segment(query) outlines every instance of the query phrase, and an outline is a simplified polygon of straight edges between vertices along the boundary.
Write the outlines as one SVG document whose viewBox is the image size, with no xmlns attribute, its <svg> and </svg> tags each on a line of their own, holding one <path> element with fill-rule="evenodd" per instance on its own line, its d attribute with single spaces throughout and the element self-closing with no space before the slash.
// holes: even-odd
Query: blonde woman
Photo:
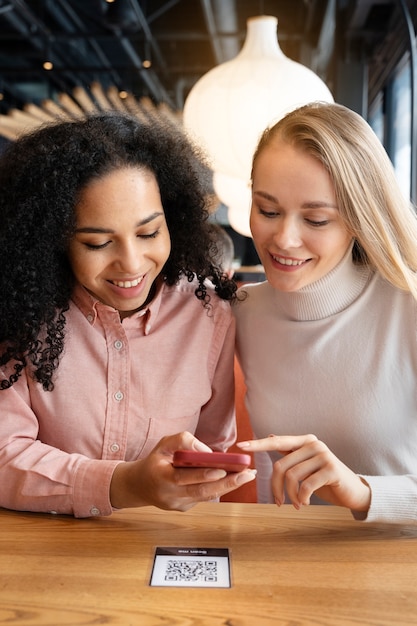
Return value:
<svg viewBox="0 0 417 626">
<path fill-rule="evenodd" d="M 242 449 L 264 454 L 258 469 L 258 489 L 264 501 L 275 501 L 279 506 L 287 498 L 297 509 L 312 502 L 325 502 L 350 508 L 356 520 L 404 522 L 417 521 L 417 220 L 411 205 L 402 195 L 389 160 L 379 140 L 362 117 L 341 105 L 314 103 L 292 112 L 263 134 L 253 159 L 252 182 L 251 232 L 268 281 L 243 287 L 234 309 L 237 322 L 237 350 L 247 384 L 247 404 L 257 441 L 239 443 Z M 269 452 L 270 462 L 265 464 L 265 453 Z"/>
</svg>

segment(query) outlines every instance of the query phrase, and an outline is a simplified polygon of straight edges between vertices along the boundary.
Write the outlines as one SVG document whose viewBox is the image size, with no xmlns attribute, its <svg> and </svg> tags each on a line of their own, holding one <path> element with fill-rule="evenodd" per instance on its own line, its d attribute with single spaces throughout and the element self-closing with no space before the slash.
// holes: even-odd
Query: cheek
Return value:
<svg viewBox="0 0 417 626">
<path fill-rule="evenodd" d="M 158 249 L 156 253 L 158 257 L 160 263 L 163 264 L 167 261 L 170 255 L 171 249 L 171 242 L 168 232 L 162 237 L 160 239 Z"/>
<path fill-rule="evenodd" d="M 84 279 L 89 277 L 98 273 L 100 268 L 100 263 L 97 263 L 87 252 L 82 250 L 77 246 L 69 250 L 68 258 L 74 275 L 80 282 L 84 282 Z"/>
<path fill-rule="evenodd" d="M 257 238 L 260 233 L 259 223 L 258 216 L 252 211 L 251 210 L 249 223 L 250 225 L 250 229 L 252 234 L 255 239 L 256 236 Z"/>
<path fill-rule="evenodd" d="M 87 262 L 83 263 L 80 259 L 76 259 L 73 263 L 71 263 L 73 273 L 78 280 L 83 283 L 87 279 L 95 272 L 91 269 L 91 264 Z"/>
<path fill-rule="evenodd" d="M 328 263 L 333 265 L 337 265 L 345 255 L 351 244 L 352 240 L 349 236 L 339 235 L 341 236 L 336 237 L 332 243 L 332 245 L 328 246 L 326 255 Z M 317 245 L 317 249 L 321 248 Z"/>
<path fill-rule="evenodd" d="M 68 252 L 68 259 L 72 270 L 75 276 L 78 277 L 83 266 L 82 262 L 80 258 L 80 254 L 75 244 L 72 245 L 70 245 Z"/>
<path fill-rule="evenodd" d="M 335 240 L 334 245 L 335 249 L 344 250 L 344 253 L 350 245 L 352 241 L 352 237 L 346 229 L 342 225 L 338 231 L 335 235 Z"/>
<path fill-rule="evenodd" d="M 255 217 L 250 220 L 250 227 L 255 246 L 260 246 L 267 242 L 273 237 L 275 233 L 275 229 L 273 225 L 273 222 L 261 221 Z"/>
</svg>

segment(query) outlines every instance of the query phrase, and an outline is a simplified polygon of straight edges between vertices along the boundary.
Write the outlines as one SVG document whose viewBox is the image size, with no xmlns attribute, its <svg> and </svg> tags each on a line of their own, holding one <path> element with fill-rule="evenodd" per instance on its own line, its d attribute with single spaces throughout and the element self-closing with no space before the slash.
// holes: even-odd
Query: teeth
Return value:
<svg viewBox="0 0 417 626">
<path fill-rule="evenodd" d="M 273 259 L 277 262 L 284 265 L 291 266 L 298 266 L 304 263 L 304 261 L 302 260 L 295 260 L 273 256 Z"/>
<path fill-rule="evenodd" d="M 143 277 L 129 281 L 112 281 L 116 286 L 127 289 L 136 286 L 142 281 Z"/>
</svg>

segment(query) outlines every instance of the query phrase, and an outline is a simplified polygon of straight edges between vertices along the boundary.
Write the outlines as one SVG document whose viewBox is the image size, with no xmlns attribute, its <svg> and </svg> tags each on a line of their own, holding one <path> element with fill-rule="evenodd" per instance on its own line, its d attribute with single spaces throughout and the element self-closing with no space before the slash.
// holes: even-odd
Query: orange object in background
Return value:
<svg viewBox="0 0 417 626">
<path fill-rule="evenodd" d="M 253 434 L 250 423 L 249 416 L 247 412 L 244 400 L 246 391 L 243 375 L 239 364 L 235 356 L 234 373 L 235 371 L 235 397 L 236 409 L 237 431 L 237 441 L 241 441 L 248 440 L 253 438 Z M 242 502 L 257 503 L 256 479 L 255 480 L 243 485 L 237 489 L 221 497 L 220 500 L 224 502 Z M 228 452 L 243 452 L 235 444 L 229 448 Z M 253 453 L 251 453 L 252 459 L 251 467 L 254 467 Z"/>
</svg>

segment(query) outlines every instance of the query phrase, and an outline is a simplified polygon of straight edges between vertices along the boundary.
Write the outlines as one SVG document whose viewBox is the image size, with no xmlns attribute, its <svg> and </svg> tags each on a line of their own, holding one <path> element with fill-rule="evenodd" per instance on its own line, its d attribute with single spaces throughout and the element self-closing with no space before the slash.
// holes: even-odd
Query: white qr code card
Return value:
<svg viewBox="0 0 417 626">
<path fill-rule="evenodd" d="M 150 582 L 150 586 L 189 587 L 216 587 L 227 588 L 231 586 L 229 550 L 225 548 L 161 547 L 156 547 Z"/>
</svg>

